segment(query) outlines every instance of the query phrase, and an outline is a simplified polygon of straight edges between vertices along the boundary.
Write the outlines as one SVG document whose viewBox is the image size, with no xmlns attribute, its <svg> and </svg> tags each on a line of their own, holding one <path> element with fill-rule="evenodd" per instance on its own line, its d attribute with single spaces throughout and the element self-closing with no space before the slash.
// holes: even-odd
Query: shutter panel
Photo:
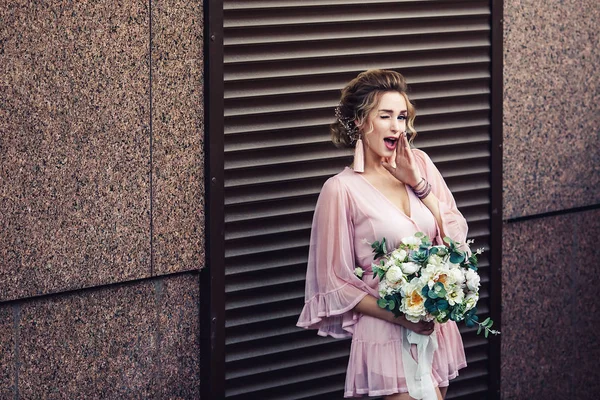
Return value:
<svg viewBox="0 0 600 400">
<path fill-rule="evenodd" d="M 316 200 L 324 181 L 350 163 L 349 151 L 338 150 L 330 143 L 328 129 L 342 87 L 363 70 L 374 68 L 398 69 L 408 80 L 411 98 L 417 107 L 416 130 L 420 133 L 414 144 L 428 153 L 443 174 L 469 224 L 476 247 L 490 248 L 490 83 L 490 5 L 488 1 L 228 0 L 224 1 L 225 190 L 225 350 L 226 398 L 235 399 L 342 399 L 350 341 L 318 337 L 315 332 L 294 327 L 304 302 L 304 285 L 311 221 Z M 447 399 L 485 398 L 489 388 L 489 342 L 461 325 L 469 365 L 451 385 Z M 489 260 L 486 252 L 480 261 L 482 280 L 480 316 L 489 314 Z"/>
</svg>

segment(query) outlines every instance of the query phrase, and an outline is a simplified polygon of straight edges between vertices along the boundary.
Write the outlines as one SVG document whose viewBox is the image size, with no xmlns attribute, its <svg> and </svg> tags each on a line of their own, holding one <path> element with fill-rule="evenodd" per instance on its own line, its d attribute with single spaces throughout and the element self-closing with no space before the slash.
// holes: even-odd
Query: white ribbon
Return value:
<svg viewBox="0 0 600 400">
<path fill-rule="evenodd" d="M 435 332 L 428 336 L 419 334 L 407 329 L 403 329 L 404 333 L 402 352 L 402 359 L 409 395 L 413 398 L 419 400 L 438 400 L 432 377 L 432 370 L 433 356 L 435 351 L 438 347 L 437 337 Z M 417 360 L 416 362 L 411 353 L 411 344 L 417 345 Z"/>
</svg>

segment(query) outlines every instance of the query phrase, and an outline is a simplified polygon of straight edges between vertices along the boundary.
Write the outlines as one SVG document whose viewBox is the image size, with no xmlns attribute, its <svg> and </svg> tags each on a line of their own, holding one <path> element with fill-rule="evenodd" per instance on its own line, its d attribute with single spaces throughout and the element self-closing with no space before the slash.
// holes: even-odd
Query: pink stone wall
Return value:
<svg viewBox="0 0 600 400">
<path fill-rule="evenodd" d="M 197 398 L 199 394 L 199 269 L 204 266 L 204 150 L 203 3 L 172 0 L 101 2 L 51 0 L 46 2 L 12 1 L 0 6 L 0 399 L 9 398 L 157 398 Z"/>
<path fill-rule="evenodd" d="M 596 297 L 596 277 L 599 264 L 594 258 L 600 231 L 599 214 L 600 196 L 600 61 L 598 27 L 600 4 L 596 0 L 504 1 L 504 146 L 503 165 L 504 213 L 502 279 L 501 392 L 503 399 L 600 399 L 600 370 L 597 365 L 600 354 L 600 321 Z"/>
<path fill-rule="evenodd" d="M 600 204 L 600 58 L 598 50 L 599 36 L 600 4 L 597 0 L 560 0 L 540 1 L 504 1 L 504 124 L 503 129 L 504 151 L 503 171 L 504 187 L 504 219 L 510 218 Z"/>
</svg>

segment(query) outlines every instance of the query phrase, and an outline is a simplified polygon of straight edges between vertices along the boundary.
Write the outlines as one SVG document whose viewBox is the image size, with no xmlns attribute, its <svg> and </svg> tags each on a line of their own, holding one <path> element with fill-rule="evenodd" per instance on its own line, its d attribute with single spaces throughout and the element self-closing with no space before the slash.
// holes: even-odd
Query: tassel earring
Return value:
<svg viewBox="0 0 600 400">
<path fill-rule="evenodd" d="M 364 152 L 363 143 L 360 137 L 359 137 L 356 142 L 354 156 L 353 168 L 355 172 L 363 173 L 364 171 Z"/>
</svg>

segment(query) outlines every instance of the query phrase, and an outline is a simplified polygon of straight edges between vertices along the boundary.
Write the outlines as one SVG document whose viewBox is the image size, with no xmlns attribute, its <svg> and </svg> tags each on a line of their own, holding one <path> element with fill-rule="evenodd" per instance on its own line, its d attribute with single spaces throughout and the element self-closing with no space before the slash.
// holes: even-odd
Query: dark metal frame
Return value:
<svg viewBox="0 0 600 400">
<path fill-rule="evenodd" d="M 205 149 L 206 227 L 205 231 L 206 241 L 206 266 L 201 270 L 200 279 L 200 383 L 201 399 L 215 399 L 224 398 L 225 390 L 225 292 L 224 287 L 225 275 L 224 260 L 225 256 L 224 241 L 224 89 L 223 62 L 224 47 L 223 38 L 223 2 L 218 0 L 209 0 L 204 2 L 204 15 L 205 27 L 204 31 L 205 91 Z"/>
<path fill-rule="evenodd" d="M 206 267 L 200 271 L 200 314 L 201 352 L 200 356 L 201 398 L 216 399 L 225 398 L 225 269 L 224 264 L 225 252 L 224 229 L 224 134 L 223 17 L 222 1 L 208 0 L 205 4 L 204 58 L 205 62 L 205 125 L 206 233 Z M 502 237 L 502 192 L 503 58 L 503 0 L 491 0 L 491 138 L 491 310 L 491 315 L 497 327 L 501 327 Z M 490 389 L 489 398 L 500 399 L 500 362 L 501 350 L 499 337 L 491 337 L 489 360 L 490 375 Z"/>
<path fill-rule="evenodd" d="M 502 216 L 503 210 L 502 189 L 503 127 L 503 0 L 491 0 L 491 7 L 491 117 L 491 231 L 491 299 L 490 312 L 496 328 L 501 327 L 501 318 L 502 250 L 502 233 L 503 223 Z M 501 346 L 501 336 L 490 337 L 490 352 L 489 356 L 490 380 L 489 385 L 490 389 L 489 398 L 499 400 L 501 396 L 500 388 Z"/>
</svg>

